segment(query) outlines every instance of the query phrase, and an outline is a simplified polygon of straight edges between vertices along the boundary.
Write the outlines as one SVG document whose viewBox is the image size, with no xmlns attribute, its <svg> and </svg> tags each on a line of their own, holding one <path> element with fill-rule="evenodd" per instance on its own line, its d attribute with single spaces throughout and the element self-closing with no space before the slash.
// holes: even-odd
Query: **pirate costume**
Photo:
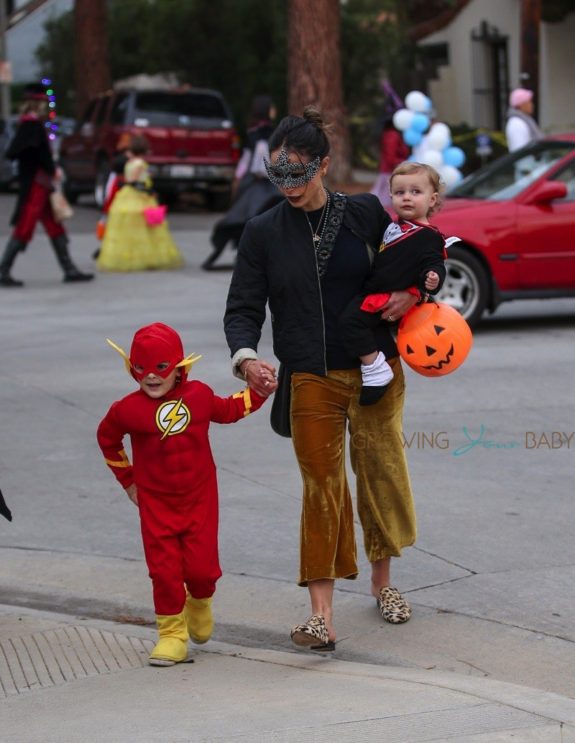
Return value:
<svg viewBox="0 0 575 743">
<path fill-rule="evenodd" d="M 42 223 L 49 237 L 58 262 L 64 273 L 64 282 L 81 282 L 91 280 L 94 275 L 79 271 L 69 255 L 67 234 L 61 223 L 56 220 L 50 201 L 50 195 L 54 188 L 53 182 L 56 170 L 45 125 L 40 115 L 35 111 L 32 103 L 29 110 L 21 116 L 17 130 L 5 154 L 7 158 L 18 162 L 19 191 L 15 209 L 11 219 L 13 231 L 0 262 L 0 287 L 22 287 L 23 282 L 11 277 L 11 269 L 19 253 L 24 251 L 32 238 L 38 221 Z M 29 86 L 25 94 L 25 100 L 31 102 L 36 101 L 40 103 L 49 100 L 42 86 Z"/>
</svg>

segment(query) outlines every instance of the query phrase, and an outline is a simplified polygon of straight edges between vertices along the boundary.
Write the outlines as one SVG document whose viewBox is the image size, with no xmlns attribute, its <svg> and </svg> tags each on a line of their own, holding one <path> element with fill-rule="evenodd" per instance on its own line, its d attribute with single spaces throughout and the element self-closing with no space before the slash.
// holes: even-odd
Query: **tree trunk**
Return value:
<svg viewBox="0 0 575 743">
<path fill-rule="evenodd" d="M 107 27 L 107 5 L 106 0 L 75 0 L 74 9 L 74 47 L 76 103 L 76 112 L 80 117 L 89 100 L 110 88 L 111 80 L 108 50 Z"/>
<path fill-rule="evenodd" d="M 331 184 L 346 184 L 352 181 L 351 158 L 351 144 L 347 116 L 343 101 L 340 46 L 340 0 L 289 0 L 288 11 L 288 107 L 291 114 L 301 115 L 305 106 L 312 104 L 319 107 L 325 122 L 333 126 L 330 133 L 331 151 L 329 178 Z"/>
</svg>

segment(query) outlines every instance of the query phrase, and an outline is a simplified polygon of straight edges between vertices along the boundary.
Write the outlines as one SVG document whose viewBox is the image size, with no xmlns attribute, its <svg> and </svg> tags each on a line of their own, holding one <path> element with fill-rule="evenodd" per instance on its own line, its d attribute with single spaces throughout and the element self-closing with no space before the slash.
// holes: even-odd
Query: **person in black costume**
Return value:
<svg viewBox="0 0 575 743">
<path fill-rule="evenodd" d="M 269 157 L 268 140 L 273 131 L 276 112 L 272 99 L 266 95 L 255 96 L 252 103 L 249 130 L 248 128 L 246 146 L 236 169 L 234 202 L 226 215 L 216 223 L 211 238 L 213 250 L 201 266 L 205 270 L 216 270 L 215 262 L 222 253 L 228 243 L 232 242 L 237 247 L 247 221 L 254 216 L 262 213 L 283 199 L 282 193 L 268 180 L 263 158 Z"/>
<path fill-rule="evenodd" d="M 19 252 L 23 252 L 32 238 L 37 222 L 41 221 L 49 237 L 57 259 L 64 273 L 64 282 L 86 281 L 93 278 L 93 274 L 82 273 L 75 265 L 68 252 L 68 237 L 64 228 L 55 218 L 50 202 L 50 194 L 61 179 L 61 171 L 55 166 L 45 126 L 48 98 L 42 86 L 33 85 L 27 88 L 18 128 L 6 152 L 6 157 L 18 161 L 19 193 L 14 213 L 11 220 L 13 231 L 0 262 L 0 287 L 21 287 L 24 283 L 11 277 L 11 269 Z"/>
</svg>

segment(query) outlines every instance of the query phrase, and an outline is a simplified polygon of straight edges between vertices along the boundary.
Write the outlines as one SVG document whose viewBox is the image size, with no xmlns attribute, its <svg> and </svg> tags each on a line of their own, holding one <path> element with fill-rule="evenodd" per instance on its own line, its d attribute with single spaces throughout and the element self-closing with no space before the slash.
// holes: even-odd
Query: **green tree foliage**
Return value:
<svg viewBox="0 0 575 743">
<path fill-rule="evenodd" d="M 287 88 L 286 33 L 287 25 L 287 2 L 279 0 L 109 0 L 109 51 L 113 80 L 143 73 L 176 72 L 182 82 L 221 90 L 230 104 L 239 127 L 244 127 L 252 96 L 265 92 L 275 98 L 280 116 L 286 112 Z M 371 167 L 377 161 L 377 144 L 385 96 L 380 85 L 383 79 L 391 80 L 400 96 L 414 86 L 413 73 L 417 67 L 417 48 L 409 39 L 409 28 L 455 6 L 455 0 L 347 0 L 341 5 L 343 82 L 345 100 L 350 117 L 356 160 Z M 36 53 L 43 73 L 53 80 L 58 98 L 58 113 L 72 115 L 74 96 L 73 56 L 61 51 L 73 49 L 72 12 L 47 21 L 45 38 Z M 573 0 L 542 0 L 542 18 L 549 22 L 563 20 L 573 9 Z M 321 44 L 321 28 L 316 35 Z"/>
<path fill-rule="evenodd" d="M 109 52 L 113 80 L 117 80 L 137 74 L 176 73 L 182 83 L 218 89 L 225 95 L 239 124 L 243 123 L 254 95 L 265 93 L 274 97 L 282 114 L 286 98 L 286 10 L 284 0 L 143 0 L 110 0 L 109 15 Z M 71 56 L 63 55 L 61 50 L 72 47 L 72 15 L 70 11 L 45 25 L 46 35 L 36 54 L 44 73 L 52 78 L 58 90 L 74 90 Z M 67 107 L 61 113 L 71 113 L 73 106 Z"/>
<path fill-rule="evenodd" d="M 406 0 L 348 0 L 342 7 L 342 48 L 344 95 L 350 115 L 352 142 L 356 164 L 368 167 L 376 167 L 379 155 L 379 136 L 382 124 L 386 94 L 381 85 L 384 80 L 392 82 L 399 95 L 405 95 L 411 87 L 407 84 L 405 72 L 415 67 L 416 48 L 408 36 Z"/>
<path fill-rule="evenodd" d="M 280 117 L 287 111 L 287 60 L 286 55 L 287 3 L 283 0 L 137 0 L 109 0 L 109 50 L 112 78 L 116 80 L 139 74 L 176 73 L 181 82 L 221 90 L 229 103 L 240 128 L 245 126 L 251 100 L 255 94 L 267 93 L 275 99 Z M 407 39 L 405 3 L 401 0 L 347 0 L 342 6 L 342 59 L 344 94 L 351 122 L 354 147 L 360 161 L 371 166 L 377 157 L 378 132 L 385 97 L 381 87 L 382 77 L 394 80 L 398 72 L 413 65 L 414 45 Z M 37 52 L 42 72 L 54 81 L 60 115 L 74 115 L 74 83 L 72 54 L 62 54 L 62 50 L 73 48 L 72 11 L 50 21 L 45 25 L 46 35 Z M 321 28 L 316 36 L 321 44 Z"/>
</svg>

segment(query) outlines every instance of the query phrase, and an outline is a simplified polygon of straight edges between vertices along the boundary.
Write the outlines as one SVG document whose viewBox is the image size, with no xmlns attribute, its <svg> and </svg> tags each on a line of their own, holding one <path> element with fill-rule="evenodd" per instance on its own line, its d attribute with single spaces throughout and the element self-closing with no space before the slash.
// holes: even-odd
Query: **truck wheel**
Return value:
<svg viewBox="0 0 575 743">
<path fill-rule="evenodd" d="M 488 301 L 489 284 L 486 272 L 479 260 L 468 250 L 464 248 L 454 246 L 449 249 L 449 256 L 446 262 L 446 278 L 441 290 L 436 296 L 437 300 L 453 307 L 458 310 L 468 323 L 472 327 L 478 324 Z"/>
</svg>

